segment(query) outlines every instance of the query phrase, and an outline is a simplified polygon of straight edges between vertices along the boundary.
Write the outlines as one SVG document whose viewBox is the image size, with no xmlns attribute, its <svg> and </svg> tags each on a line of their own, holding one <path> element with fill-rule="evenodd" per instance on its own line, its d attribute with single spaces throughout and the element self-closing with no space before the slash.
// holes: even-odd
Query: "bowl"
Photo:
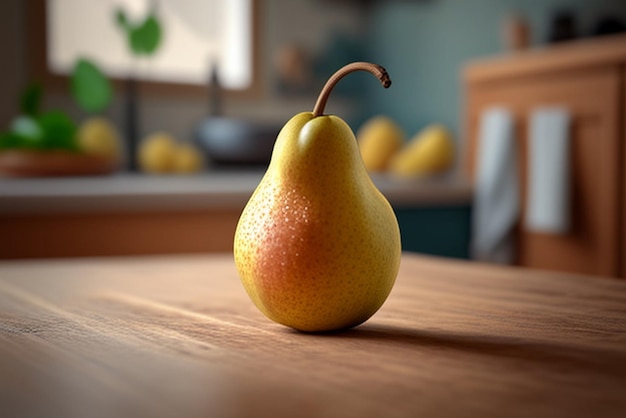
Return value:
<svg viewBox="0 0 626 418">
<path fill-rule="evenodd" d="M 61 150 L 39 151 L 14 149 L 0 152 L 0 176 L 17 177 L 75 176 L 110 174 L 120 168 L 120 161 L 109 157 L 85 154 Z"/>
<path fill-rule="evenodd" d="M 267 165 L 270 160 L 274 144 L 280 129 L 277 125 L 260 123 L 241 119 L 224 117 L 210 117 L 201 122 L 196 130 L 194 140 L 205 153 L 210 161 L 219 165 Z"/>
</svg>

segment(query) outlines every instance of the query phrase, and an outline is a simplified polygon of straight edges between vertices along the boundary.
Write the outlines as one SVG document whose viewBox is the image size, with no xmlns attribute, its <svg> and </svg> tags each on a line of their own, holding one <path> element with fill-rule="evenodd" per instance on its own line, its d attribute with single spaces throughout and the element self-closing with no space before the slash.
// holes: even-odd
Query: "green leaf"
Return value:
<svg viewBox="0 0 626 418">
<path fill-rule="evenodd" d="M 44 138 L 43 143 L 43 147 L 49 149 L 59 149 L 78 150 L 78 145 L 76 139 L 76 134 L 77 128 L 75 123 L 70 119 L 68 115 L 60 111 L 51 111 L 38 116 L 37 121 L 43 132 Z"/>
<path fill-rule="evenodd" d="M 128 32 L 130 29 L 130 25 L 125 13 L 121 8 L 117 8 L 115 12 L 115 19 L 118 26 L 124 30 Z"/>
<path fill-rule="evenodd" d="M 160 43 L 162 35 L 161 25 L 155 15 L 149 15 L 146 19 L 140 26 L 131 29 L 129 33 L 131 48 L 136 55 L 152 55 L 157 49 Z"/>
<path fill-rule="evenodd" d="M 97 112 L 103 110 L 110 103 L 112 96 L 112 89 L 109 81 L 96 65 L 96 64 L 86 59 L 79 59 L 75 64 L 71 79 L 71 90 L 75 100 L 82 109 L 88 112 Z"/>
<path fill-rule="evenodd" d="M 21 95 L 20 102 L 20 109 L 23 114 L 32 116 L 36 115 L 39 111 L 43 90 L 41 85 L 38 83 L 30 83 L 24 90 Z"/>
</svg>

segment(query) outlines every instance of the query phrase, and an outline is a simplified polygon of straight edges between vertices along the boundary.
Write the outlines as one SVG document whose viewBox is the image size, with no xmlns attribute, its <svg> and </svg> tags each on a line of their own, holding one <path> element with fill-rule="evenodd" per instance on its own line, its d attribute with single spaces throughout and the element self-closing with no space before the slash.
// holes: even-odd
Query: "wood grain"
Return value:
<svg viewBox="0 0 626 418">
<path fill-rule="evenodd" d="M 370 320 L 356 329 L 330 334 L 302 334 L 270 322 L 250 302 L 239 281 L 231 255 L 150 257 L 0 262 L 0 410 L 11 416 L 108 417 L 112 416 L 311 417 L 411 416 L 516 417 L 622 417 L 626 407 L 626 283 L 616 280 L 506 268 L 404 254 L 397 283 L 384 307 Z"/>
</svg>

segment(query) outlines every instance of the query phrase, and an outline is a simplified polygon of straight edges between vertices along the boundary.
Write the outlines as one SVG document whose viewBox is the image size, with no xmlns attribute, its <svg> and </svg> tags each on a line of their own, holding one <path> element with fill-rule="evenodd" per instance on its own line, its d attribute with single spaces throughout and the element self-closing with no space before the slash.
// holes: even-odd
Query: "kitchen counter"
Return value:
<svg viewBox="0 0 626 418">
<path fill-rule="evenodd" d="M 263 171 L 242 171 L 220 171 L 191 176 L 155 176 L 124 174 L 97 177 L 0 179 L 0 214 L 77 213 L 111 211 L 144 211 L 242 208 L 262 178 Z M 373 175 L 374 182 L 394 206 L 429 206 L 447 204 L 469 204 L 473 193 L 470 183 L 462 179 L 450 178 L 427 180 L 395 179 L 382 175 Z"/>
<path fill-rule="evenodd" d="M 262 171 L 214 171 L 195 176 L 154 176 L 123 174 L 101 177 L 0 179 L 0 229 L 3 238 L 0 242 L 0 258 L 80 257 L 86 256 L 157 254 L 201 252 L 231 252 L 234 232 L 240 213 L 262 177 Z M 468 182 L 455 178 L 443 178 L 428 180 L 402 180 L 374 175 L 374 181 L 396 209 L 401 228 L 407 231 L 432 229 L 430 234 L 405 234 L 404 249 L 416 251 L 424 250 L 447 255 L 465 254 L 469 232 L 468 216 L 473 190 Z M 435 208 L 462 208 L 441 215 Z M 449 230 L 459 239 L 449 239 L 439 232 Z"/>
<path fill-rule="evenodd" d="M 269 321 L 255 309 L 239 282 L 231 255 L 96 258 L 46 261 L 0 261 L 0 409 L 7 417 L 250 417 L 551 417 L 623 417 L 626 405 L 626 283 L 619 280 L 500 267 L 404 254 L 397 282 L 384 307 L 366 323 L 352 330 L 321 335 L 299 333 Z"/>
</svg>

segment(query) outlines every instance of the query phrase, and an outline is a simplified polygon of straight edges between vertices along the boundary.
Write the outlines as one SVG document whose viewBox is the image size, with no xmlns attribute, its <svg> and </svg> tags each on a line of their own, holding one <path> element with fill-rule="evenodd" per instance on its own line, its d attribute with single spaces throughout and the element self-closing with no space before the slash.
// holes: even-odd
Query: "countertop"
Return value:
<svg viewBox="0 0 626 418">
<path fill-rule="evenodd" d="M 81 212 L 180 210 L 219 209 L 239 209 L 243 207 L 261 179 L 263 172 L 254 170 L 230 171 L 226 170 L 190 176 L 160 176 L 136 175 L 125 173 L 110 176 L 65 178 L 34 178 L 0 179 L 0 214 L 27 214 Z M 426 180 L 396 179 L 381 175 L 373 175 L 375 183 L 394 206 L 470 205 L 472 197 L 472 188 L 469 182 L 461 178 L 453 177 Z"/>
<path fill-rule="evenodd" d="M 624 417 L 626 401 L 626 281 L 525 270 L 404 254 L 396 285 L 382 309 L 366 323 L 352 330 L 328 334 L 303 334 L 270 322 L 256 310 L 242 288 L 231 255 L 106 258 L 0 262 L 0 411 L 7 417 L 297 417 Z"/>
</svg>

